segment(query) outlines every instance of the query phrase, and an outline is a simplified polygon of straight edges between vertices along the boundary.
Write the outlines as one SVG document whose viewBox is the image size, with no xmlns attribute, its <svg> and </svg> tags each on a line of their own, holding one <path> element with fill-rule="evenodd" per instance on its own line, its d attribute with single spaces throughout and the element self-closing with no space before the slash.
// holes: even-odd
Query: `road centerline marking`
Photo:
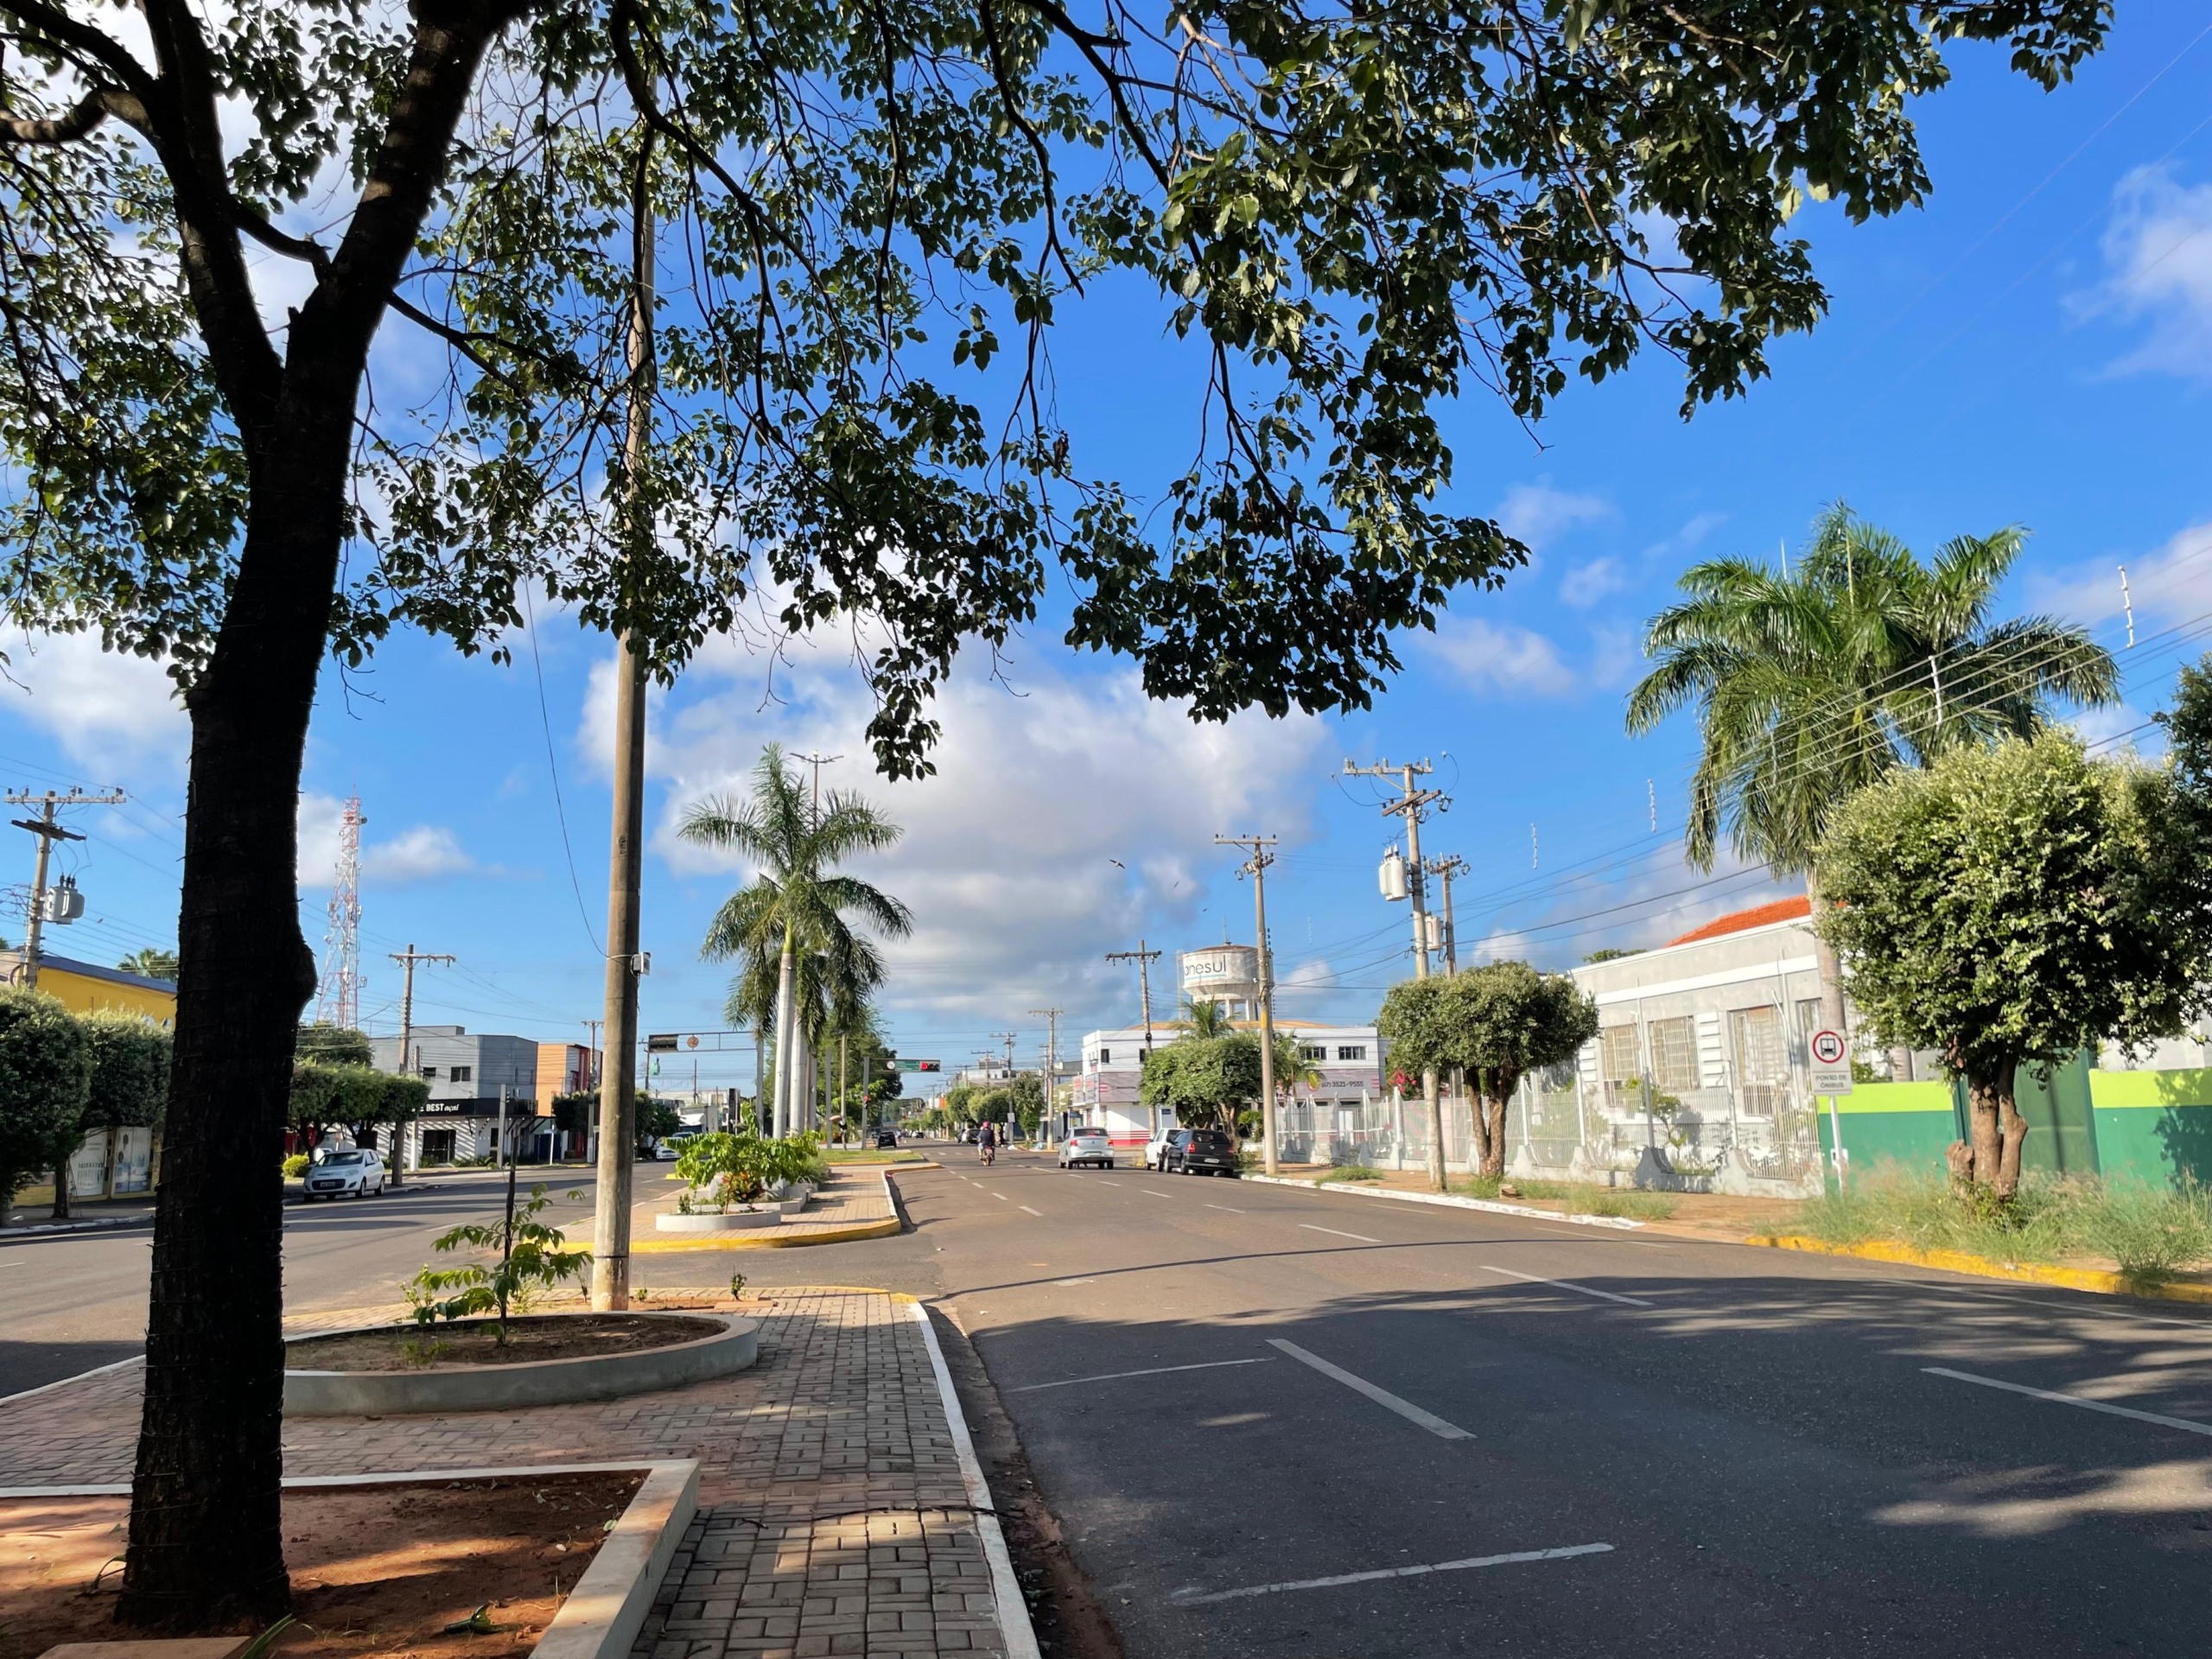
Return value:
<svg viewBox="0 0 2212 1659">
<path fill-rule="evenodd" d="M 1942 1367 L 1923 1367 L 1924 1373 L 2098 1413 L 2173 1428 L 2212 1437 L 2212 1424 L 2109 1403 L 2062 1392 L 2052 1391 Z"/>
<path fill-rule="evenodd" d="M 1473 1434 L 1394 1394 L 1336 1365 L 1293 1343 L 1279 1338 L 1268 1338 L 1269 1344 L 1322 1374 L 1339 1382 L 1444 1440 L 1473 1440 Z"/>
<path fill-rule="evenodd" d="M 1509 1565 L 1569 1559 L 1613 1552 L 1613 1545 L 1596 1541 L 1590 1544 L 1493 1554 L 1430 1564 L 1414 1565 L 1319 1578 L 1248 1586 L 1210 1593 L 1172 1592 L 1170 1601 L 1177 1606 L 1196 1606 L 1268 1594 L 1332 1587 Z"/>
<path fill-rule="evenodd" d="M 1366 1236 L 1308 1224 L 1296 1224 L 1302 1229 L 1370 1243 L 1380 1243 L 1380 1240 Z"/>
<path fill-rule="evenodd" d="M 1139 1191 L 1153 1196 L 1157 1196 L 1164 1198 L 1173 1198 L 1172 1194 L 1154 1189 L 1140 1188 Z"/>
<path fill-rule="evenodd" d="M 993 1192 L 990 1195 L 1001 1201 L 1009 1201 L 1005 1194 L 1000 1192 Z"/>
<path fill-rule="evenodd" d="M 1017 1207 L 1030 1214 L 1041 1218 L 1043 1213 L 1030 1206 L 1023 1205 Z"/>
<path fill-rule="evenodd" d="M 1234 1206 L 1229 1206 L 1209 1203 L 1204 1206 L 1232 1213 L 1243 1214 L 1246 1213 L 1246 1210 Z"/>
<path fill-rule="evenodd" d="M 1270 1362 L 1271 1357 L 1255 1357 L 1243 1358 L 1147 1369 L 1065 1379 L 1010 1389 L 1006 1392 L 1031 1392 L 1092 1382 L 1177 1373 Z M 1085 1281 L 1058 1281 L 1067 1283 L 1089 1283 Z"/>
<path fill-rule="evenodd" d="M 1480 1264 L 1484 1270 L 1529 1282 L 1544 1284 L 1570 1290 L 1586 1296 L 1649 1309 L 1656 1305 L 1648 1300 L 1596 1288 L 1571 1281 L 1546 1278 L 1488 1264 Z"/>
</svg>

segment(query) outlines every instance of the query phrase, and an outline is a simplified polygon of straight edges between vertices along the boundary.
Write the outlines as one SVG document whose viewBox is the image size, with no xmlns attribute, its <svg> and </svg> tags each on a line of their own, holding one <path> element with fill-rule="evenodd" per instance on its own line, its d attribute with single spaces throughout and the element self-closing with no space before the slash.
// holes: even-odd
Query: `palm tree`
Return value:
<svg viewBox="0 0 2212 1659">
<path fill-rule="evenodd" d="M 774 1127 L 779 1135 L 791 1133 L 801 1096 L 798 1069 L 806 1039 L 819 1037 L 828 1014 L 881 978 L 881 963 L 871 943 L 852 931 L 849 913 L 887 937 L 903 937 L 912 929 L 912 914 L 903 904 L 861 878 L 837 873 L 835 867 L 855 853 L 887 849 L 900 836 L 899 828 L 858 796 L 834 790 L 816 807 L 773 744 L 765 748 L 747 799 L 712 796 L 688 810 L 678 831 L 688 841 L 739 852 L 760 866 L 753 882 L 727 900 L 710 923 L 702 952 L 709 960 L 739 959 L 747 965 L 733 995 L 741 996 L 764 959 L 776 962 L 776 992 L 771 1017 L 776 1042 Z"/>
<path fill-rule="evenodd" d="M 2041 614 L 1992 624 L 1993 594 L 2024 547 L 2027 532 L 2017 527 L 1948 541 L 1927 565 L 1899 540 L 1836 504 L 1816 520 L 1811 543 L 1794 570 L 1743 559 L 1720 558 L 1694 565 L 1678 580 L 1686 597 L 1652 620 L 1645 645 L 1656 665 L 1629 696 L 1627 727 L 1639 735 L 1692 703 L 1699 709 L 1701 743 L 1686 837 L 1689 861 L 1709 871 L 1724 834 L 1735 853 L 1781 875 L 1804 877 L 1811 898 L 1814 856 L 1836 809 L 1852 792 L 1903 765 L 1920 766 L 1947 747 L 2035 733 L 2056 702 L 2100 708 L 2119 701 L 2114 658 L 2081 627 Z M 1820 944 L 1824 1019 L 1839 1030 L 1842 1007 L 1833 953 Z"/>
<path fill-rule="evenodd" d="M 1190 1027 L 1192 1036 L 1197 1039 L 1208 1039 L 1228 1034 L 1233 1029 L 1229 1017 L 1218 1002 L 1185 998 L 1182 1011 L 1183 1022 Z"/>
</svg>

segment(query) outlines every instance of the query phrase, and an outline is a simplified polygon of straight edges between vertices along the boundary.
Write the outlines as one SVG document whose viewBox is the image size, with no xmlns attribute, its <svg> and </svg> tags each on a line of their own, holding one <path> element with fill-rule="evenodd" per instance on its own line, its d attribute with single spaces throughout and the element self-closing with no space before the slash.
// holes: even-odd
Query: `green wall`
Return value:
<svg viewBox="0 0 2212 1659">
<path fill-rule="evenodd" d="M 2212 1184 L 2212 1070 L 2092 1071 L 2089 1077 L 2095 1136 L 2104 1173 L 2109 1177 L 2168 1185 L 2186 1179 Z"/>
<path fill-rule="evenodd" d="M 2212 1069 L 2112 1072 L 2094 1069 L 2085 1053 L 2045 1077 L 2035 1067 L 2023 1067 L 2016 1084 L 2016 1102 L 2030 1128 L 2023 1149 L 2023 1168 L 2168 1186 L 2187 1179 L 2212 1185 Z M 1942 1173 L 1947 1146 L 1963 1136 L 1967 1112 L 1963 1082 L 1862 1084 L 1837 1102 L 1844 1142 L 1853 1173 L 1871 1173 L 1886 1163 L 1916 1172 Z M 1831 1122 L 1825 1100 L 1819 1103 L 1819 1129 L 1824 1162 L 1831 1149 Z"/>
</svg>

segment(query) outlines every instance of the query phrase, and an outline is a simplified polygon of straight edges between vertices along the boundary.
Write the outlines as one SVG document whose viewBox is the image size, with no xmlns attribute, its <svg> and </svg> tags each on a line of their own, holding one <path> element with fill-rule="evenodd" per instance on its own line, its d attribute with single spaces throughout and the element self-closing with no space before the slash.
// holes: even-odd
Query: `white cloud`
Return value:
<svg viewBox="0 0 2212 1659">
<path fill-rule="evenodd" d="M 2139 346 L 2113 366 L 2121 372 L 2158 370 L 2197 378 L 2212 378 L 2212 184 L 2184 188 L 2162 167 L 2133 170 L 2115 188 L 2113 213 L 2102 241 L 2108 274 L 2102 289 L 2080 306 L 2084 311 L 2110 313 L 2147 326 Z"/>
<path fill-rule="evenodd" d="M 1427 637 L 1424 649 L 1452 667 L 1470 689 L 1480 694 L 1516 697 L 1554 697 L 1568 696 L 1577 689 L 1578 680 L 1550 638 L 1513 624 L 1494 623 L 1472 616 L 1447 616 L 1433 636 Z"/>
<path fill-rule="evenodd" d="M 1627 574 L 1619 559 L 1607 556 L 1573 568 L 1560 582 L 1559 592 L 1563 603 L 1584 609 L 1630 585 Z"/>
<path fill-rule="evenodd" d="M 1559 490 L 1541 482 L 1512 486 L 1497 512 L 1497 523 L 1508 532 L 1539 552 L 1579 525 L 1601 521 L 1611 517 L 1613 510 L 1601 497 Z"/>
<path fill-rule="evenodd" d="M 159 661 L 104 651 L 95 634 L 23 636 L 8 652 L 7 677 L 16 683 L 0 685 L 0 706 L 52 735 L 68 756 L 80 765 L 113 772 L 156 762 L 181 768 L 189 751 L 188 721 Z"/>
<path fill-rule="evenodd" d="M 913 936 L 891 947 L 892 1002 L 998 1022 L 1027 1007 L 1061 1003 L 1077 1030 L 1080 1002 L 1109 1018 L 1136 1018 L 1135 976 L 1102 959 L 1165 917 L 1191 921 L 1210 891 L 1233 890 L 1233 855 L 1210 848 L 1215 833 L 1300 833 L 1323 769 L 1317 752 L 1327 728 L 1317 718 L 1241 715 L 1224 725 L 1193 723 L 1179 706 L 1147 700 L 1133 671 L 1089 675 L 1017 665 L 1012 688 L 964 672 L 940 694 L 933 714 L 944 723 L 934 777 L 893 783 L 874 775 L 862 731 L 874 706 L 854 676 L 810 653 L 778 679 L 779 704 L 762 708 L 760 660 L 725 645 L 702 658 L 659 724 L 648 763 L 671 787 L 652 845 L 678 872 L 741 874 L 739 861 L 680 841 L 674 827 L 687 805 L 709 792 L 743 790 L 765 742 L 846 758 L 823 772 L 823 784 L 862 791 L 906 829 L 899 845 L 854 868 L 906 902 L 917 918 Z M 1156 1018 L 1173 1002 L 1173 966 L 1160 963 L 1153 976 Z"/>
<path fill-rule="evenodd" d="M 2152 552 L 2139 556 L 2120 554 L 2030 582 L 2031 601 L 2037 607 L 2107 633 L 2126 617 L 2120 570 L 2124 565 L 2127 575 L 2126 602 L 2132 604 L 2139 636 L 2154 627 L 2192 620 L 2212 609 L 2212 520 L 2185 527 Z"/>
<path fill-rule="evenodd" d="M 386 839 L 365 841 L 360 851 L 360 873 L 363 882 L 386 887 L 459 874 L 494 874 L 467 854 L 453 830 L 442 825 L 416 824 Z M 336 798 L 305 791 L 301 797 L 297 823 L 297 878 L 302 887 L 326 888 L 333 885 L 340 848 L 340 822 L 343 804 Z"/>
</svg>

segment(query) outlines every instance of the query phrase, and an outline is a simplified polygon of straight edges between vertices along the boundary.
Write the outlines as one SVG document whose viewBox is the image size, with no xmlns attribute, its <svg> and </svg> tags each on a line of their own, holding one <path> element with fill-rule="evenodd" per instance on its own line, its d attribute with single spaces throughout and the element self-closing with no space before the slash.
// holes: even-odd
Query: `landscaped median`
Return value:
<svg viewBox="0 0 2212 1659">
<path fill-rule="evenodd" d="M 813 1195 L 804 1212 L 781 1217 L 775 1225 L 742 1231 L 637 1237 L 631 1243 L 632 1254 L 683 1254 L 771 1249 L 845 1243 L 897 1236 L 904 1230 L 890 1165 L 864 1170 L 833 1168 L 830 1183 Z M 909 1162 L 895 1166 L 899 1170 L 937 1166 L 932 1164 Z"/>
</svg>

